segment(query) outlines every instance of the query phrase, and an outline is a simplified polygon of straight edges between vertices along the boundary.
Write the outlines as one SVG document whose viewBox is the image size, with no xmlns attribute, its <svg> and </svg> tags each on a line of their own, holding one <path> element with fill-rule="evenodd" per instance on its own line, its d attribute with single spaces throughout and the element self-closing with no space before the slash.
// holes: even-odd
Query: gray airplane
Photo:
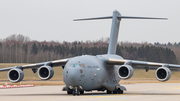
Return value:
<svg viewBox="0 0 180 101">
<path fill-rule="evenodd" d="M 67 94 L 71 94 L 75 95 L 84 94 L 84 91 L 90 91 L 94 90 L 103 91 L 107 90 L 107 94 L 123 94 L 123 92 L 127 89 L 119 84 L 119 83 L 121 79 L 128 79 L 132 77 L 134 72 L 133 68 L 134 66 L 139 67 L 145 67 L 143 68 L 147 71 L 152 68 L 150 67 L 156 68 L 155 75 L 158 81 L 166 81 L 170 79 L 171 75 L 171 70 L 169 69 L 179 69 L 180 65 L 169 64 L 163 63 L 148 62 L 144 61 L 130 60 L 124 59 L 120 56 L 116 54 L 117 39 L 118 37 L 119 27 L 121 19 L 162 19 L 166 20 L 166 18 L 162 18 L 140 17 L 136 17 L 122 16 L 119 12 L 115 10 L 113 13 L 113 16 L 101 17 L 94 18 L 78 19 L 73 21 L 77 21 L 85 20 L 108 19 L 112 19 L 112 24 L 109 43 L 108 50 L 107 54 L 101 55 L 91 56 L 93 55 L 84 55 L 71 58 L 57 60 L 39 63 L 19 66 L 11 67 L 0 69 L 0 71 L 9 71 L 8 74 L 8 79 L 12 82 L 19 82 L 23 80 L 24 75 L 23 70 L 26 69 L 31 69 L 35 73 L 37 72 L 40 79 L 44 80 L 48 80 L 52 78 L 54 74 L 54 71 L 52 67 L 58 66 L 62 66 L 63 70 L 63 79 L 66 85 L 62 90 L 67 91 Z"/>
</svg>

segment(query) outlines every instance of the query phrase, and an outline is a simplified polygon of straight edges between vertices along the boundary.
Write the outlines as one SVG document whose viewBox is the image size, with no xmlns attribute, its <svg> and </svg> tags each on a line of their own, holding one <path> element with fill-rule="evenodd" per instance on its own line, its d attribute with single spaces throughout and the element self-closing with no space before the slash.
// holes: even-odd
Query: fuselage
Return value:
<svg viewBox="0 0 180 101">
<path fill-rule="evenodd" d="M 63 78 L 65 83 L 67 87 L 68 87 L 72 86 L 70 87 L 81 86 L 84 90 L 88 91 L 89 90 L 97 90 L 102 88 L 108 84 L 113 82 L 117 83 L 121 80 L 120 79 L 117 75 L 117 70 L 116 70 L 119 66 L 108 65 L 105 63 L 105 59 L 108 57 L 115 57 L 119 59 L 121 59 L 123 58 L 117 55 L 100 55 L 94 56 L 88 55 L 84 55 L 82 56 L 75 57 L 70 59 L 65 66 L 63 73 Z"/>
</svg>

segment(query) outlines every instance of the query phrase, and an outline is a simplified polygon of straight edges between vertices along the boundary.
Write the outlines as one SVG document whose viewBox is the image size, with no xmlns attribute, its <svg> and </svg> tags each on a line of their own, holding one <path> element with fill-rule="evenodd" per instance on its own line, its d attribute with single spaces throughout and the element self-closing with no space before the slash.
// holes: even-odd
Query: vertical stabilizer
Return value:
<svg viewBox="0 0 180 101">
<path fill-rule="evenodd" d="M 122 15 L 117 11 L 115 11 L 117 10 L 113 11 L 112 23 L 110 37 L 108 49 L 108 54 L 116 54 L 116 49 L 118 37 L 119 28 L 120 22 L 121 19 L 117 19 L 119 18 L 117 17 Z"/>
<path fill-rule="evenodd" d="M 114 11 L 113 12 L 113 16 L 99 17 L 93 18 L 77 19 L 73 20 L 76 21 L 89 20 L 93 20 L 108 19 L 112 19 L 112 25 L 111 30 L 109 43 L 108 50 L 108 54 L 116 54 L 116 49 L 117 45 L 118 37 L 119 28 L 121 19 L 156 19 L 167 20 L 167 18 L 161 18 L 145 17 L 141 17 L 125 16 L 121 16 L 121 14 L 116 10 Z"/>
</svg>

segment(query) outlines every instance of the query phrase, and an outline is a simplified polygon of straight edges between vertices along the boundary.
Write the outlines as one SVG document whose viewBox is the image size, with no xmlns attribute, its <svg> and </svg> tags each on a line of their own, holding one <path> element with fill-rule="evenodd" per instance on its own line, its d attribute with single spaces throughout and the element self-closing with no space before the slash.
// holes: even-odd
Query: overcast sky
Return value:
<svg viewBox="0 0 180 101">
<path fill-rule="evenodd" d="M 63 41 L 76 41 L 97 40 L 101 38 L 106 38 L 110 36 L 111 23 L 111 19 L 104 20 L 86 21 L 74 22 L 73 19 L 80 18 L 93 17 L 110 16 L 114 10 L 118 10 L 122 15 L 127 16 L 139 16 L 162 17 L 167 17 L 169 20 L 131 20 L 123 19 L 120 24 L 119 41 L 140 42 L 148 42 L 152 43 L 157 42 L 163 43 L 172 42 L 180 42 L 180 0 L 0 0 L 0 37 L 1 39 L 13 34 L 22 34 L 31 38 L 35 40 L 42 41 L 46 40 L 49 41 L 53 40 L 62 42 Z"/>
</svg>

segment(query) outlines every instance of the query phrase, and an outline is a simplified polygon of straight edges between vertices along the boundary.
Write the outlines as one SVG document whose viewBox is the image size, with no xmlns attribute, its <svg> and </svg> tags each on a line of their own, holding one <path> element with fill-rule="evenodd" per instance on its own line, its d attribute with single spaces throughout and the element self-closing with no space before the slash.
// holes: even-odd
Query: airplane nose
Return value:
<svg viewBox="0 0 180 101">
<path fill-rule="evenodd" d="M 74 68 L 74 69 L 69 70 L 68 72 L 68 76 L 69 82 L 71 86 L 77 86 L 78 85 L 78 81 L 79 77 L 78 79 L 79 75 L 79 70 Z"/>
</svg>

